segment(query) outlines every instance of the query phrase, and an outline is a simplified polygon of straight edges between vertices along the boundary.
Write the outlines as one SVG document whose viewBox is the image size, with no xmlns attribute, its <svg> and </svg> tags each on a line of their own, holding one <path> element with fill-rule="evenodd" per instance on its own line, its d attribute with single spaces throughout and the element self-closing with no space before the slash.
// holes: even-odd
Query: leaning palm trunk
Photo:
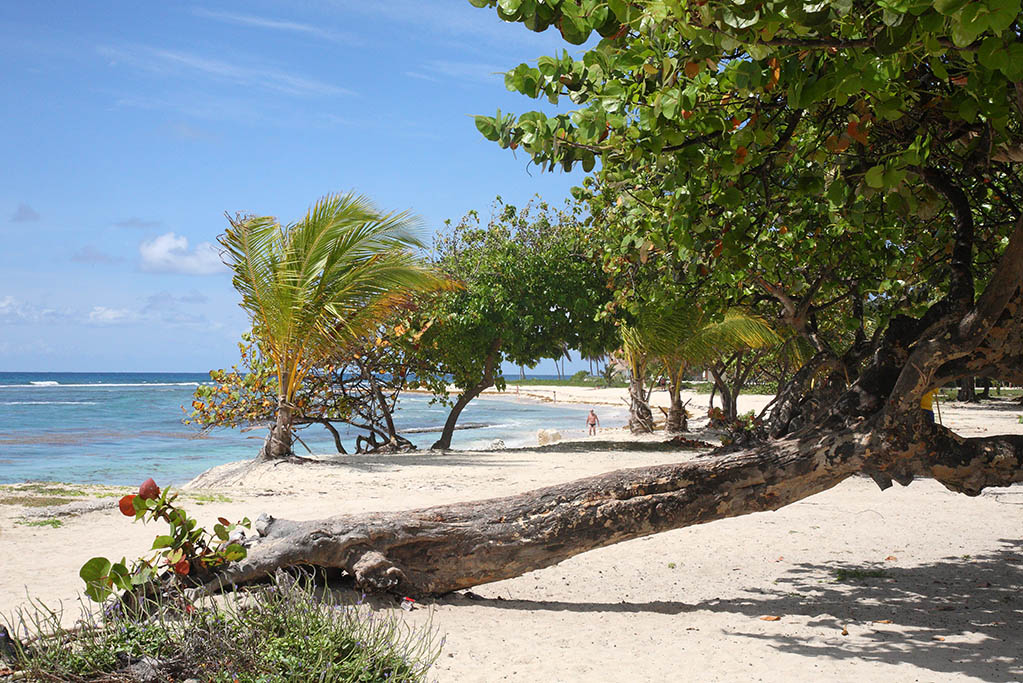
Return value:
<svg viewBox="0 0 1023 683">
<path fill-rule="evenodd" d="M 630 396 L 630 416 L 629 425 L 631 433 L 649 433 L 654 431 L 654 424 L 652 412 L 646 398 L 642 376 L 633 376 L 630 380 L 629 390 Z"/>
<path fill-rule="evenodd" d="M 644 381 L 649 360 L 645 341 L 639 329 L 624 325 L 621 329 L 622 339 L 622 345 L 621 354 L 629 370 L 630 378 L 629 387 L 630 411 L 629 428 L 632 433 L 651 433 L 654 429 L 654 423 L 652 413 L 648 403 L 648 397 L 644 387 Z"/>
<path fill-rule="evenodd" d="M 294 414 L 292 408 L 286 405 L 279 405 L 274 422 L 270 427 L 257 460 L 262 461 L 286 458 L 293 455 L 293 442 Z"/>
</svg>

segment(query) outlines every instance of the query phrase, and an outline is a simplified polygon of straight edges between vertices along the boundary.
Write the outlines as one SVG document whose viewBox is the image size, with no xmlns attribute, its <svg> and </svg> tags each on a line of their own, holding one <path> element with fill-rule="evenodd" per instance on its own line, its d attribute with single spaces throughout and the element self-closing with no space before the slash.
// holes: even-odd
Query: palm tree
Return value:
<svg viewBox="0 0 1023 683">
<path fill-rule="evenodd" d="M 632 433 L 648 433 L 654 430 L 654 419 L 648 401 L 649 397 L 644 388 L 644 381 L 651 358 L 651 339 L 648 333 L 649 329 L 642 321 L 635 325 L 622 325 L 621 330 L 622 343 L 621 352 L 621 359 L 629 371 L 629 383 L 630 411 L 629 428 Z"/>
<path fill-rule="evenodd" d="M 666 309 L 656 309 L 648 307 L 640 311 L 635 326 L 623 330 L 623 339 L 631 340 L 631 347 L 641 351 L 646 363 L 655 358 L 661 364 L 666 375 L 670 402 L 665 428 L 668 433 L 678 433 L 686 430 L 686 417 L 680 394 L 683 377 L 689 367 L 706 363 L 732 351 L 747 348 L 761 348 L 780 343 L 781 339 L 763 319 L 738 309 L 727 310 L 720 321 L 712 322 L 707 314 L 694 307 L 674 307 Z M 630 395 L 635 393 L 630 384 Z M 641 384 L 638 392 L 642 395 Z"/>
<path fill-rule="evenodd" d="M 373 328 L 406 292 L 442 287 L 443 279 L 422 266 L 409 250 L 423 246 L 413 233 L 419 221 L 407 212 L 383 214 L 366 197 L 351 193 L 323 196 L 299 222 L 282 227 L 273 216 L 228 217 L 231 226 L 220 238 L 226 264 L 234 271 L 233 284 L 242 297 L 241 307 L 251 315 L 254 332 L 275 367 L 279 389 L 275 418 L 258 459 L 273 459 L 292 456 L 294 399 L 303 381 L 333 351 Z"/>
</svg>

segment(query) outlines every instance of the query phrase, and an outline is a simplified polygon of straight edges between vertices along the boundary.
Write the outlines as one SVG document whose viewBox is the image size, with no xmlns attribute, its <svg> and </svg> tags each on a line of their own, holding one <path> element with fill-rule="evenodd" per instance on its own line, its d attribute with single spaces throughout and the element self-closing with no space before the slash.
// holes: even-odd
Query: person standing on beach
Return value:
<svg viewBox="0 0 1023 683">
<path fill-rule="evenodd" d="M 589 428 L 589 435 L 595 435 L 596 431 L 599 426 L 599 419 L 593 409 L 591 409 L 586 419 L 586 422 Z"/>
</svg>

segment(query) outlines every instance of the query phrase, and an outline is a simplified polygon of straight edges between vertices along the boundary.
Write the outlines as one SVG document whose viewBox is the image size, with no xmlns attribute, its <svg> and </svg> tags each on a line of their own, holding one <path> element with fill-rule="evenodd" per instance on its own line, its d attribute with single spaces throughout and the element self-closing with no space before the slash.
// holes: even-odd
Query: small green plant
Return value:
<svg viewBox="0 0 1023 683">
<path fill-rule="evenodd" d="M 708 411 L 709 427 L 716 428 L 727 426 L 727 422 L 724 411 L 722 409 L 715 407 L 711 407 Z"/>
<path fill-rule="evenodd" d="M 178 494 L 171 494 L 169 488 L 162 492 L 152 479 L 148 479 L 140 486 L 138 494 L 130 494 L 121 498 L 118 504 L 121 514 L 144 522 L 161 520 L 169 523 L 169 533 L 156 536 L 152 545 L 153 555 L 138 559 L 129 568 L 124 558 L 115 563 L 103 557 L 92 558 L 82 566 L 79 574 L 86 584 L 86 595 L 94 601 L 103 602 L 117 589 L 127 591 L 146 586 L 157 578 L 162 567 L 180 577 L 192 575 L 202 577 L 211 570 L 228 563 L 242 559 L 247 555 L 245 547 L 231 539 L 231 532 L 240 527 L 248 528 L 251 524 L 247 518 L 233 524 L 221 516 L 212 533 L 198 526 L 195 519 L 188 517 L 184 510 L 173 505 Z"/>
<path fill-rule="evenodd" d="M 441 650 L 431 626 L 411 629 L 398 613 L 373 613 L 364 605 L 344 603 L 328 592 L 323 598 L 309 577 L 297 580 L 285 574 L 273 582 L 217 600 L 206 600 L 182 610 L 157 598 L 146 614 L 121 608 L 118 602 L 100 613 L 86 611 L 80 624 L 69 630 L 61 626 L 62 615 L 37 603 L 7 621 L 7 631 L 25 639 L 13 642 L 14 659 L 7 662 L 23 680 L 95 681 L 134 680 L 128 664 L 145 659 L 157 670 L 159 680 L 198 680 L 231 683 L 326 681 L 357 681 L 371 683 L 386 681 L 422 681 Z"/>
<path fill-rule="evenodd" d="M 62 496 L 84 497 L 90 495 L 80 487 L 72 484 L 66 484 L 59 482 L 32 482 L 20 484 L 0 486 L 0 492 L 5 492 L 28 493 L 43 496 Z"/>
<path fill-rule="evenodd" d="M 208 503 L 228 503 L 233 502 L 230 497 L 220 494 L 189 494 L 189 498 L 198 505 L 202 505 Z"/>
<path fill-rule="evenodd" d="M 741 447 L 748 447 L 765 440 L 767 436 L 766 428 L 761 420 L 751 411 L 737 416 L 735 420 L 729 422 L 725 420 L 724 414 L 720 409 L 712 408 L 710 412 L 717 411 L 715 415 L 711 415 L 711 426 L 723 427 L 725 431 L 722 441 L 722 446 L 735 445 Z"/>
<path fill-rule="evenodd" d="M 835 580 L 841 582 L 852 580 L 863 580 L 869 578 L 884 578 L 887 574 L 886 570 L 882 569 L 859 569 L 839 568 L 834 570 Z"/>
<path fill-rule="evenodd" d="M 35 527 L 43 527 L 60 528 L 63 524 L 61 520 L 54 518 L 49 519 L 35 520 L 27 520 L 21 519 L 16 521 L 16 524 L 24 526 Z"/>
<path fill-rule="evenodd" d="M 66 498 L 50 496 L 44 496 L 19 495 L 15 496 L 6 496 L 0 499 L 0 504 L 7 505 L 14 505 L 24 507 L 50 507 L 63 505 L 74 501 L 70 498 Z"/>
<path fill-rule="evenodd" d="M 669 569 L 675 569 L 676 567 L 676 563 L 673 562 L 669 562 L 668 565 L 667 565 Z"/>
</svg>

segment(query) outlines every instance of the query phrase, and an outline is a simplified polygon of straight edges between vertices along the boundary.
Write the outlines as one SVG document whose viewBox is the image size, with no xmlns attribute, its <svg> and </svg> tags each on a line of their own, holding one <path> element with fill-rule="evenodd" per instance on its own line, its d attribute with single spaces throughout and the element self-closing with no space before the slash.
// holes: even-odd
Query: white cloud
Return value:
<svg viewBox="0 0 1023 683">
<path fill-rule="evenodd" d="M 69 311 L 50 307 L 41 306 L 21 301 L 10 295 L 0 296 L 0 322 L 9 323 L 25 323 L 50 322 L 66 318 L 70 316 Z"/>
<path fill-rule="evenodd" d="M 240 26 L 259 28 L 310 35 L 331 41 L 361 45 L 366 42 L 353 34 L 333 31 L 309 24 L 284 20 L 274 19 L 252 15 L 210 10 L 199 8 L 194 8 L 193 13 L 198 16 Z"/>
<path fill-rule="evenodd" d="M 103 306 L 94 306 L 88 315 L 89 322 L 100 324 L 113 324 L 132 321 L 136 318 L 135 314 L 131 311 L 127 309 L 120 309 L 110 308 Z"/>
<path fill-rule="evenodd" d="M 225 267 L 221 260 L 218 249 L 210 242 L 203 242 L 190 249 L 188 239 L 173 232 L 169 232 L 147 241 L 143 241 L 139 246 L 142 270 L 150 272 L 192 274 L 193 275 L 207 275 L 225 272 Z"/>
<path fill-rule="evenodd" d="M 325 96 L 354 95 L 353 91 L 332 84 L 265 65 L 241 65 L 186 52 L 145 47 L 129 48 L 100 47 L 99 52 L 113 64 L 123 63 L 164 76 L 176 72 L 184 72 L 190 79 L 197 74 L 247 88 L 258 87 L 290 95 L 311 96 Z"/>
</svg>

